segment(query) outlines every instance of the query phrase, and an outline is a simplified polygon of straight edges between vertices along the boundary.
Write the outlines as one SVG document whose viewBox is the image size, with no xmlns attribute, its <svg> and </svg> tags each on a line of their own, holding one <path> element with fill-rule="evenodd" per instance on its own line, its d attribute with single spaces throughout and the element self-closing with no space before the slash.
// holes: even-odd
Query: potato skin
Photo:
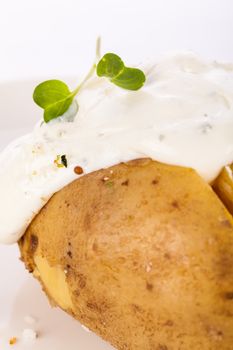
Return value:
<svg viewBox="0 0 233 350">
<path fill-rule="evenodd" d="M 225 205 L 231 214 L 232 216 L 233 214 L 233 165 L 229 165 L 229 166 L 224 167 L 215 181 L 214 180 L 213 186 L 214 190 Z"/>
<path fill-rule="evenodd" d="M 233 225 L 232 218 L 211 188 L 191 169 L 162 164 L 148 159 L 144 159 L 121 164 L 83 176 L 56 193 L 35 218 L 19 243 L 22 257 L 28 269 L 39 278 L 50 299 L 117 348 L 124 350 L 232 350 L 233 346 Z M 58 286 L 48 282 L 56 279 L 57 273 L 61 274 L 60 291 L 68 289 L 70 299 L 62 306 L 56 293 Z M 42 270 L 41 261 L 46 262 Z"/>
</svg>

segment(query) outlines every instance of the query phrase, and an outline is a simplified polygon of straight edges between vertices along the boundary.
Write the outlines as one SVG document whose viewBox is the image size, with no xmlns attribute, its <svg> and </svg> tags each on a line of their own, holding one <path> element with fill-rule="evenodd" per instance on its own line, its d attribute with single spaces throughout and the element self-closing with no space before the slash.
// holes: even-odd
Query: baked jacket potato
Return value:
<svg viewBox="0 0 233 350">
<path fill-rule="evenodd" d="M 233 223 L 231 215 L 211 187 L 192 169 L 158 163 L 149 159 L 143 159 L 121 164 L 86 175 L 76 180 L 55 194 L 35 218 L 19 242 L 22 258 L 28 269 L 41 283 L 52 304 L 59 306 L 118 349 L 127 350 L 233 350 Z"/>
</svg>

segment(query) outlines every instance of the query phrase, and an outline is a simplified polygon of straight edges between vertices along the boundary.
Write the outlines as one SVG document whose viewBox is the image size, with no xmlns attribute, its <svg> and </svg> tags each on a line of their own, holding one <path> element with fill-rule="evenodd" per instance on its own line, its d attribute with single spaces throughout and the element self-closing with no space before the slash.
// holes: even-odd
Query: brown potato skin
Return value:
<svg viewBox="0 0 233 350">
<path fill-rule="evenodd" d="M 225 167 L 224 167 L 217 178 L 216 179 L 213 184 L 213 188 L 214 190 L 232 215 L 233 215 L 233 165 L 229 165 Z"/>
<path fill-rule="evenodd" d="M 19 243 L 22 257 L 29 271 L 36 271 L 35 257 L 40 256 L 48 262 L 50 266 L 64 271 L 72 302 L 72 306 L 66 310 L 81 322 L 120 350 L 233 350 L 233 225 L 232 218 L 211 188 L 191 169 L 162 164 L 148 159 L 144 159 L 118 165 L 83 176 L 56 193 L 35 218 Z M 53 292 L 49 291 L 44 283 L 44 289 L 53 301 Z M 36 275 L 43 282 L 37 271 Z"/>
</svg>

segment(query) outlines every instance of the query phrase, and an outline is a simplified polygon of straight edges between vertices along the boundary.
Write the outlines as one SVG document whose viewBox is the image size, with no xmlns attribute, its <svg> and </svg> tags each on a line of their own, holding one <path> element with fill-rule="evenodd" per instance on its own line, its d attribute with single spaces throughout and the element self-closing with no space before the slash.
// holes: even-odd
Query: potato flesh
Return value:
<svg viewBox="0 0 233 350">
<path fill-rule="evenodd" d="M 34 259 L 36 267 L 34 271 L 34 276 L 39 278 L 43 281 L 43 285 L 45 286 L 47 294 L 52 296 L 51 302 L 54 301 L 55 305 L 59 305 L 64 310 L 68 309 L 72 309 L 72 302 L 68 286 L 66 282 L 66 269 L 65 271 L 58 266 L 54 267 L 51 267 L 46 259 L 39 255 L 35 255 Z"/>
<path fill-rule="evenodd" d="M 193 170 L 180 167 L 175 167 L 147 160 L 142 160 L 119 165 L 87 175 L 74 182 L 55 194 L 33 221 L 20 243 L 22 257 L 30 271 L 40 271 L 39 277 L 49 297 L 65 310 L 119 349 L 130 350 L 232 350 L 233 338 L 233 237 L 232 218 L 211 188 Z M 49 268 L 50 277 L 56 280 L 57 268 L 63 273 L 69 293 L 58 299 L 55 289 L 52 285 L 48 286 L 47 275 L 38 262 L 42 256 Z M 67 291 L 63 284 L 64 279 L 60 279 L 62 285 L 61 289 Z"/>
</svg>

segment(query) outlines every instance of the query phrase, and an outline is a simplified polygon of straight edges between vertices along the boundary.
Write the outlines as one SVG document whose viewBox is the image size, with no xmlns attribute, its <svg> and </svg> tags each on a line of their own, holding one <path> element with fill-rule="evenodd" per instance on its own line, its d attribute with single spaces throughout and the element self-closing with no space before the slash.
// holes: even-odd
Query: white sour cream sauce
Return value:
<svg viewBox="0 0 233 350">
<path fill-rule="evenodd" d="M 220 64 L 215 62 L 204 62 L 190 52 L 166 56 L 158 63 L 147 64 L 141 67 L 148 77 L 145 86 L 137 92 L 127 91 L 112 84 L 104 78 L 92 77 L 78 96 L 79 110 L 73 122 L 66 116 L 45 124 L 38 123 L 33 132 L 13 142 L 0 155 L 0 242 L 6 244 L 17 242 L 33 218 L 56 191 L 78 178 L 74 171 L 75 166 L 81 166 L 85 174 L 123 162 L 138 158 L 147 157 L 166 163 L 194 168 L 206 181 L 211 181 L 217 176 L 223 166 L 233 162 L 233 65 Z M 68 168 L 58 168 L 54 163 L 56 156 L 66 154 L 68 164 Z M 68 112 L 72 114 L 73 104 Z"/>
</svg>

